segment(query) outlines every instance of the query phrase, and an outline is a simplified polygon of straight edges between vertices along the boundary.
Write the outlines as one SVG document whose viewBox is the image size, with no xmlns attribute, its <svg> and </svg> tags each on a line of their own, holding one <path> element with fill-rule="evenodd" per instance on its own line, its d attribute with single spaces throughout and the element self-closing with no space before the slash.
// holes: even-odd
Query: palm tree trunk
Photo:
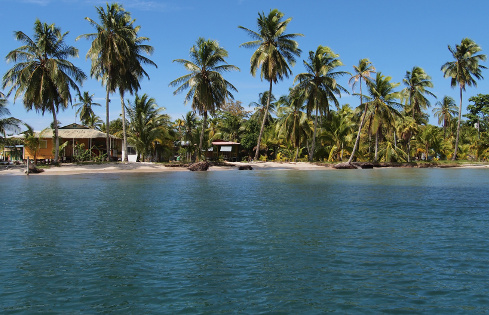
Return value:
<svg viewBox="0 0 489 315">
<path fill-rule="evenodd" d="M 409 164 L 410 160 L 411 144 L 411 143 L 412 142 L 408 141 L 407 146 L 407 155 L 408 159 L 407 161 Z"/>
<path fill-rule="evenodd" d="M 317 129 L 318 111 L 318 106 L 316 106 L 316 114 L 314 122 L 314 128 L 312 144 L 311 153 L 309 159 L 312 163 L 313 159 L 313 157 L 315 150 L 315 146 L 317 133 Z"/>
<path fill-rule="evenodd" d="M 110 144 L 109 125 L 109 105 L 110 101 L 109 96 L 109 92 L 110 92 L 108 83 L 107 82 L 106 95 L 106 139 L 107 159 L 108 163 L 110 160 Z"/>
<path fill-rule="evenodd" d="M 380 126 L 375 135 L 375 147 L 374 162 L 377 162 L 378 160 L 378 150 L 379 138 Z"/>
<path fill-rule="evenodd" d="M 272 86 L 273 82 L 274 81 L 270 80 L 269 91 L 266 108 L 265 109 L 264 116 L 260 130 L 260 131 L 257 143 L 257 147 L 254 160 L 257 161 L 259 157 L 260 147 L 261 140 L 264 130 L 264 128 L 268 114 L 269 107 L 272 94 Z"/>
<path fill-rule="evenodd" d="M 299 146 L 297 146 L 295 155 L 294 160 L 294 162 L 297 162 L 297 160 L 299 153 Z"/>
<path fill-rule="evenodd" d="M 123 162 L 128 162 L 127 147 L 127 141 L 126 126 L 125 111 L 124 96 L 124 92 L 121 88 L 120 90 L 121 103 L 122 113 L 122 117 L 123 137 L 123 146 L 122 151 L 123 149 L 124 155 Z"/>
<path fill-rule="evenodd" d="M 462 86 L 460 86 L 460 100 L 459 111 L 457 127 L 456 139 L 454 153 L 452 159 L 453 161 L 456 160 L 457 156 L 458 147 L 459 141 L 459 137 L 461 121 L 462 100 Z"/>
<path fill-rule="evenodd" d="M 203 119 L 202 129 L 200 137 L 199 148 L 198 155 L 197 159 L 198 158 L 199 160 L 202 154 L 202 151 L 204 135 L 206 129 L 207 119 L 207 111 L 204 111 L 204 121 Z M 204 159 L 205 161 L 205 156 Z"/>
<path fill-rule="evenodd" d="M 348 161 L 348 164 L 351 164 L 353 160 L 355 154 L 358 147 L 360 138 L 361 130 L 363 127 L 363 126 L 367 112 L 368 107 L 368 103 L 365 103 L 365 108 L 359 127 L 355 143 L 352 152 Z M 360 89 L 361 103 L 360 107 L 363 103 L 363 99 L 361 81 L 361 77 L 360 79 Z"/>
<path fill-rule="evenodd" d="M 55 154 L 54 163 L 58 163 L 59 155 L 59 145 L 58 128 L 58 124 L 57 120 L 56 111 L 53 105 L 53 119 L 54 127 L 55 145 Z"/>
</svg>

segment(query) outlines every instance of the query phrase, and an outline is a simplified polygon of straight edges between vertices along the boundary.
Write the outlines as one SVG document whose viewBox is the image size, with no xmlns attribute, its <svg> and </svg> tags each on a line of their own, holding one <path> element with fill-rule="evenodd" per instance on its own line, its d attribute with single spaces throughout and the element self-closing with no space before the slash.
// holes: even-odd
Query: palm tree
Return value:
<svg viewBox="0 0 489 315">
<path fill-rule="evenodd" d="M 308 61 L 303 61 L 305 67 L 307 72 L 298 74 L 295 78 L 294 82 L 299 81 L 297 87 L 306 93 L 307 101 L 307 114 L 310 118 L 313 110 L 315 110 L 314 128 L 311 152 L 308 160 L 312 161 L 315 150 L 315 146 L 317 131 L 317 126 L 318 116 L 329 113 L 329 101 L 332 101 L 339 109 L 339 103 L 336 97 L 337 95 L 341 97 L 341 91 L 348 93 L 345 88 L 337 83 L 336 78 L 348 74 L 348 72 L 340 71 L 335 71 L 337 67 L 344 65 L 338 58 L 340 56 L 336 54 L 328 47 L 318 46 L 315 52 L 310 51 Z"/>
<path fill-rule="evenodd" d="M 304 35 L 298 33 L 294 34 L 285 34 L 286 27 L 293 18 L 282 20 L 284 14 L 276 9 L 272 9 L 268 15 L 263 12 L 258 14 L 259 16 L 257 20 L 258 32 L 249 29 L 242 26 L 238 26 L 247 32 L 253 40 L 239 45 L 248 48 L 257 48 L 250 59 L 251 69 L 251 73 L 254 77 L 259 67 L 261 70 L 260 77 L 265 80 L 269 81 L 269 96 L 265 110 L 265 115 L 260 130 L 257 143 L 257 149 L 255 155 L 255 160 L 258 160 L 261 139 L 266 121 L 272 93 L 272 85 L 292 73 L 289 63 L 292 67 L 295 63 L 295 56 L 300 56 L 301 51 L 298 47 L 298 43 L 293 38 Z"/>
<path fill-rule="evenodd" d="M 86 122 L 86 126 L 93 129 L 100 130 L 102 129 L 102 125 L 105 123 L 103 121 L 98 115 L 92 114 Z"/>
<path fill-rule="evenodd" d="M 409 106 L 411 109 L 412 118 L 416 121 L 418 121 L 416 115 L 420 115 L 423 109 L 425 109 L 431 105 L 425 94 L 436 98 L 436 96 L 426 88 L 433 88 L 433 84 L 431 81 L 431 77 L 420 67 L 416 66 L 410 71 L 406 71 L 406 74 L 403 80 L 403 82 L 406 87 L 401 91 L 406 97 L 409 101 Z M 410 161 L 409 150 L 408 153 L 408 162 Z M 411 141 L 411 135 L 408 140 Z"/>
<path fill-rule="evenodd" d="M 329 151 L 337 154 L 337 160 L 342 161 L 345 147 L 349 147 L 348 144 L 351 144 L 353 136 L 352 132 L 355 125 L 352 119 L 353 117 L 353 112 L 349 106 L 350 105 L 344 105 L 339 111 L 332 111 L 330 114 L 330 119 L 323 123 L 323 130 L 318 137 L 332 146 L 335 149 Z M 333 160 L 333 154 L 330 154 L 329 160 Z"/>
<path fill-rule="evenodd" d="M 16 63 L 11 69 L 6 72 L 3 78 L 3 88 L 10 86 L 9 96 L 15 90 L 14 100 L 23 94 L 23 103 L 27 110 L 35 110 L 43 114 L 47 111 L 52 113 L 55 132 L 55 163 L 58 163 L 59 148 L 58 123 L 56 115 L 60 108 L 65 109 L 71 101 L 71 88 L 79 94 L 79 89 L 77 83 L 81 84 L 86 77 L 82 70 L 72 64 L 65 58 L 78 56 L 78 49 L 65 44 L 64 40 L 69 32 L 61 33 L 61 29 L 52 24 L 42 23 L 37 19 L 34 24 L 34 38 L 32 39 L 21 31 L 14 32 L 16 39 L 24 43 L 24 45 L 8 53 L 6 57 L 7 61 Z"/>
<path fill-rule="evenodd" d="M 91 47 L 87 53 L 86 57 L 91 59 L 91 76 L 101 80 L 106 86 L 106 125 L 110 125 L 109 114 L 109 104 L 110 100 L 109 95 L 118 87 L 117 82 L 120 76 L 126 70 L 126 65 L 130 64 L 131 58 L 131 51 L 134 40 L 137 37 L 136 30 L 133 25 L 134 21 L 130 19 L 130 14 L 124 10 L 122 6 L 116 3 L 110 4 L 106 4 L 106 12 L 103 7 L 96 7 L 97 12 L 100 20 L 100 24 L 87 17 L 85 18 L 92 26 L 96 28 L 97 32 L 88 34 L 80 35 L 76 40 L 81 38 L 92 39 Z M 106 138 L 107 160 L 110 160 L 110 143 L 109 128 L 106 128 Z"/>
<path fill-rule="evenodd" d="M 430 102 L 425 95 L 429 95 L 435 98 L 437 97 L 430 91 L 426 88 L 433 88 L 433 84 L 431 81 L 431 77 L 420 67 L 416 66 L 410 71 L 406 71 L 406 74 L 403 80 L 405 87 L 402 92 L 407 96 L 411 110 L 412 118 L 417 119 L 416 115 L 421 113 L 422 109 L 425 109 L 430 106 Z"/>
<path fill-rule="evenodd" d="M 223 72 L 235 70 L 240 70 L 236 66 L 227 64 L 224 58 L 228 57 L 228 52 L 220 46 L 218 42 L 214 40 L 199 38 L 194 46 L 190 50 L 190 56 L 191 60 L 179 59 L 173 61 L 183 65 L 190 73 L 180 77 L 169 83 L 171 87 L 179 87 L 174 91 L 174 95 L 188 89 L 185 99 L 185 104 L 192 99 L 192 108 L 203 116 L 203 122 L 199 145 L 199 156 L 201 155 L 205 130 L 207 125 L 207 116 L 209 111 L 212 116 L 218 108 L 225 102 L 226 98 L 235 99 L 229 90 L 238 91 L 235 87 L 222 76 Z"/>
<path fill-rule="evenodd" d="M 5 98 L 4 97 L 3 93 L 0 92 L 0 140 L 2 137 L 6 137 L 6 132 L 8 131 L 12 131 L 16 132 L 20 130 L 20 125 L 23 122 L 18 119 L 13 117 L 8 117 L 4 118 L 2 117 L 10 115 L 10 111 L 7 108 L 7 102 Z"/>
<path fill-rule="evenodd" d="M 444 96 L 441 102 L 439 101 L 435 104 L 440 106 L 433 109 L 434 116 L 438 118 L 438 124 L 443 126 L 444 138 L 446 138 L 446 129 L 450 124 L 453 118 L 457 113 L 457 107 L 455 101 L 452 97 L 448 96 Z"/>
<path fill-rule="evenodd" d="M 376 72 L 376 71 L 369 59 L 360 59 L 358 66 L 353 66 L 354 70 L 356 74 L 350 78 L 349 83 L 352 84 L 352 88 L 354 88 L 358 81 L 360 88 L 360 103 L 359 107 L 361 108 L 363 102 L 362 83 L 362 79 L 368 83 L 372 80 L 371 78 L 371 74 Z M 355 143 L 352 152 L 348 161 L 348 165 L 352 163 L 355 153 L 358 148 L 361 132 L 364 124 L 368 109 L 368 102 L 366 102 L 362 117 L 360 123 Z"/>
<path fill-rule="evenodd" d="M 127 111 L 130 124 L 129 125 L 129 139 L 135 146 L 138 153 L 137 160 L 139 161 L 141 154 L 144 161 L 151 154 L 153 145 L 155 140 L 163 135 L 165 124 L 162 122 L 167 120 L 167 115 L 160 114 L 161 111 L 166 109 L 158 107 L 154 98 L 150 98 L 147 94 L 143 94 L 141 97 L 136 93 L 133 104 L 128 99 L 128 104 Z"/>
<path fill-rule="evenodd" d="M 307 139 L 310 134 L 311 130 L 307 116 L 307 114 L 303 111 L 304 107 L 305 95 L 303 91 L 291 89 L 291 90 L 288 96 L 282 96 L 278 102 L 280 106 L 277 112 L 278 120 L 277 119 L 276 130 L 279 137 L 282 137 L 291 142 L 293 146 L 296 150 L 294 158 L 294 161 L 297 161 L 301 144 L 305 140 Z"/>
<path fill-rule="evenodd" d="M 258 102 L 252 102 L 248 105 L 251 107 L 254 107 L 255 112 L 251 115 L 250 120 L 255 120 L 261 123 L 264 119 L 265 111 L 267 106 L 268 100 L 269 91 L 264 91 L 266 92 L 259 93 L 259 98 Z M 267 114 L 268 117 L 266 119 L 267 122 L 271 121 L 272 117 L 272 113 L 273 114 L 275 110 L 276 100 L 274 95 L 272 94 L 270 99 L 270 103 L 268 107 Z"/>
<path fill-rule="evenodd" d="M 91 118 L 95 115 L 92 106 L 102 106 L 98 103 L 93 102 L 93 98 L 94 94 L 88 94 L 90 93 L 86 91 L 82 94 L 84 95 L 78 94 L 78 98 L 80 102 L 72 105 L 73 107 L 77 106 L 79 107 L 76 112 L 76 114 L 80 116 L 80 120 L 82 124 L 86 126 L 89 122 Z"/>
<path fill-rule="evenodd" d="M 451 87 L 454 88 L 458 83 L 460 90 L 460 100 L 456 138 L 454 152 L 452 160 L 456 160 L 459 141 L 460 128 L 462 105 L 462 94 L 465 90 L 466 86 L 477 86 L 477 83 L 475 79 L 482 79 L 482 69 L 486 69 L 486 67 L 479 64 L 480 61 L 486 61 L 486 55 L 482 54 L 478 54 L 482 49 L 472 40 L 468 38 L 464 38 L 461 42 L 461 44 L 454 47 L 448 46 L 448 48 L 455 60 L 447 62 L 441 66 L 441 70 L 444 74 L 444 77 L 451 77 Z"/>
<path fill-rule="evenodd" d="M 387 126 L 385 127 L 393 126 L 395 121 L 395 116 L 401 117 L 401 115 L 397 108 L 402 108 L 402 104 L 396 101 L 400 99 L 400 93 L 393 90 L 400 84 L 390 82 L 392 78 L 388 76 L 384 77 L 379 71 L 376 76 L 375 81 L 368 85 L 369 92 L 371 100 L 367 105 L 371 107 L 368 113 L 369 125 L 370 130 L 375 134 L 375 151 L 374 162 L 378 161 L 379 138 L 382 131 L 382 127 Z"/>
<path fill-rule="evenodd" d="M 139 32 L 140 26 L 136 26 L 134 29 L 134 34 L 135 38 L 132 39 L 130 47 L 130 53 L 123 67 L 120 67 L 120 72 L 116 79 L 121 101 L 123 136 L 123 151 L 127 152 L 127 147 L 126 124 L 125 114 L 124 95 L 127 90 L 131 95 L 139 90 L 140 86 L 139 81 L 144 76 L 149 79 L 149 76 L 142 66 L 144 64 L 148 64 L 157 68 L 157 65 L 150 59 L 141 55 L 141 51 L 149 55 L 153 53 L 154 49 L 152 46 L 142 43 L 150 39 L 146 37 L 137 37 L 137 33 Z M 125 152 L 124 157 L 124 162 L 128 162 L 128 156 Z"/>
</svg>

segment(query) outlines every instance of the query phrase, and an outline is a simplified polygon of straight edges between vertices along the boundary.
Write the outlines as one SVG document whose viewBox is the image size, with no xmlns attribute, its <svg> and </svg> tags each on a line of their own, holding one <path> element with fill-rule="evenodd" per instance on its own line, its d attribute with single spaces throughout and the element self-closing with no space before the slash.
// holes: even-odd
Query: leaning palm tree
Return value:
<svg viewBox="0 0 489 315">
<path fill-rule="evenodd" d="M 199 157 L 202 153 L 204 134 L 206 129 L 208 112 L 212 115 L 217 111 L 227 98 L 235 99 L 230 90 L 237 91 L 235 87 L 222 76 L 223 72 L 235 70 L 239 71 L 238 67 L 226 63 L 225 59 L 229 53 L 214 40 L 199 38 L 194 46 L 190 50 L 190 56 L 191 60 L 179 59 L 173 61 L 183 65 L 190 73 L 180 77 L 169 83 L 171 87 L 179 87 L 174 91 L 174 95 L 189 89 L 185 99 L 185 104 L 192 99 L 192 108 L 203 116 L 203 121 L 198 151 Z"/>
<path fill-rule="evenodd" d="M 441 66 L 441 70 L 444 74 L 444 77 L 451 77 L 451 87 L 454 88 L 458 83 L 460 90 L 460 101 L 455 146 L 454 152 L 452 160 L 456 160 L 459 140 L 462 105 L 462 94 L 465 90 L 466 86 L 477 86 L 477 83 L 475 79 L 482 79 L 482 69 L 486 69 L 486 67 L 479 64 L 480 61 L 486 61 L 486 55 L 482 54 L 477 54 L 483 49 L 472 40 L 468 38 L 464 38 L 459 45 L 455 45 L 455 47 L 447 46 L 450 52 L 455 60 L 447 62 Z"/>
<path fill-rule="evenodd" d="M 101 106 L 100 104 L 93 101 L 93 98 L 94 94 L 88 94 L 90 93 L 86 91 L 82 93 L 84 95 L 80 94 L 79 93 L 78 98 L 80 102 L 77 103 L 72 105 L 72 107 L 78 107 L 78 108 L 75 114 L 80 116 L 80 120 L 82 124 L 86 126 L 87 125 L 91 118 L 91 117 L 95 115 L 92 106 Z"/>
<path fill-rule="evenodd" d="M 415 121 L 419 121 L 418 120 L 416 115 L 420 116 L 423 110 L 430 106 L 430 102 L 426 95 L 428 95 L 436 98 L 436 96 L 430 91 L 427 89 L 433 87 L 433 83 L 431 81 L 431 77 L 420 67 L 416 66 L 410 71 L 406 71 L 406 74 L 403 80 L 404 85 L 407 86 L 400 92 L 404 95 L 408 102 L 411 110 L 412 117 Z M 408 162 L 410 161 L 409 152 L 408 150 Z M 409 137 L 409 141 L 411 141 L 411 137 Z"/>
<path fill-rule="evenodd" d="M 452 97 L 448 96 L 444 96 L 441 102 L 439 101 L 435 104 L 439 106 L 433 109 L 434 116 L 438 118 L 438 124 L 443 126 L 443 130 L 444 138 L 446 138 L 446 129 L 450 124 L 454 116 L 458 114 L 457 107 L 455 101 Z"/>
<path fill-rule="evenodd" d="M 11 69 L 6 72 L 3 78 L 3 88 L 10 86 L 9 96 L 15 90 L 14 100 L 23 94 L 23 103 L 27 110 L 35 110 L 43 114 L 47 111 L 52 113 L 55 137 L 55 163 L 58 163 L 59 147 L 57 114 L 60 108 L 66 108 L 71 101 L 71 88 L 79 94 L 79 89 L 77 83 L 81 84 L 86 77 L 82 70 L 72 64 L 65 58 L 78 56 L 78 49 L 65 43 L 65 38 L 69 32 L 62 33 L 61 29 L 52 24 L 42 23 L 37 19 L 34 25 L 34 38 L 32 39 L 20 30 L 14 33 L 17 40 L 22 41 L 24 45 L 8 53 L 6 57 L 7 61 L 16 63 Z"/>
<path fill-rule="evenodd" d="M 376 71 L 369 59 L 360 59 L 358 66 L 353 66 L 354 70 L 356 74 L 350 78 L 349 83 L 352 84 L 352 88 L 354 88 L 358 81 L 360 88 L 360 102 L 359 109 L 363 104 L 362 79 L 366 81 L 367 83 L 371 82 L 371 74 L 376 72 Z M 351 164 L 359 144 L 361 132 L 364 124 L 368 109 L 368 102 L 365 102 L 365 108 L 360 122 L 356 139 L 352 152 L 348 161 L 348 164 Z"/>
<path fill-rule="evenodd" d="M 292 67 L 295 63 L 295 56 L 300 56 L 301 51 L 298 47 L 298 43 L 293 38 L 304 35 L 298 33 L 294 34 L 285 34 L 286 27 L 293 18 L 282 20 L 284 14 L 276 9 L 274 9 L 266 16 L 264 12 L 260 13 L 257 20 L 258 32 L 249 29 L 242 26 L 238 26 L 247 32 L 253 40 L 239 45 L 248 48 L 257 48 L 250 59 L 251 69 L 251 73 L 254 77 L 259 67 L 261 69 L 260 78 L 269 81 L 269 97 L 266 108 L 257 143 L 257 148 L 254 159 L 258 161 L 260 144 L 264 129 L 270 103 L 270 98 L 272 94 L 272 85 L 285 77 L 287 78 L 292 72 L 289 66 L 289 63 Z"/>
<path fill-rule="evenodd" d="M 109 112 L 110 93 L 116 92 L 117 84 L 117 79 L 124 70 L 130 59 L 131 53 L 131 46 L 136 35 L 136 31 L 133 25 L 134 21 L 131 18 L 128 12 L 124 10 L 122 6 L 116 3 L 110 4 L 107 3 L 106 10 L 101 6 L 96 8 L 100 20 L 100 24 L 88 17 L 84 18 L 95 28 L 97 32 L 78 36 L 77 39 L 84 38 L 92 40 L 91 47 L 87 53 L 86 57 L 91 59 L 91 76 L 101 80 L 106 87 L 106 125 L 110 125 Z M 109 128 L 106 128 L 106 138 L 107 160 L 110 160 L 110 143 Z"/>
<path fill-rule="evenodd" d="M 336 71 L 337 67 L 344 66 L 340 59 L 338 59 L 339 55 L 335 54 L 329 47 L 319 46 L 315 52 L 310 50 L 308 61 L 303 61 L 305 67 L 307 72 L 298 74 L 295 78 L 294 82 L 298 81 L 298 88 L 304 91 L 307 99 L 307 114 L 310 119 L 313 110 L 315 110 L 314 128 L 311 151 L 309 158 L 312 162 L 315 150 L 318 116 L 329 113 L 329 101 L 333 102 L 339 109 L 339 103 L 336 96 L 341 96 L 341 91 L 348 93 L 346 89 L 337 83 L 336 78 L 348 74 L 348 72 L 340 71 Z"/>
</svg>

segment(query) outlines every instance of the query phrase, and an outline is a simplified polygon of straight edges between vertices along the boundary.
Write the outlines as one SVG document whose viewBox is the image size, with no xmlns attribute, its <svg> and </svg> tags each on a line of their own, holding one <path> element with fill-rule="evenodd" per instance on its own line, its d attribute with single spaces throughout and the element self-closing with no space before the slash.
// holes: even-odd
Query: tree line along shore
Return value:
<svg viewBox="0 0 489 315">
<path fill-rule="evenodd" d="M 65 41 L 66 33 L 54 24 L 35 21 L 33 35 L 15 30 L 16 40 L 22 45 L 7 54 L 6 59 L 13 66 L 3 75 L 0 99 L 0 145 L 5 148 L 21 144 L 34 150 L 39 147 L 41 136 L 17 118 L 9 117 L 7 97 L 21 99 L 25 109 L 52 115 L 54 163 L 58 164 L 64 143 L 59 139 L 57 113 L 69 106 L 75 106 L 82 125 L 107 133 L 105 153 L 110 151 L 110 135 L 123 139 L 121 151 L 126 152 L 128 144 L 136 148 L 139 161 L 170 161 L 176 158 L 183 163 L 205 159 L 205 153 L 216 139 L 240 143 L 239 159 L 254 161 L 302 161 L 352 164 L 356 162 L 387 163 L 407 163 L 425 160 L 434 163 L 446 160 L 486 161 L 489 156 L 489 95 L 479 94 L 470 98 L 466 115 L 462 116 L 462 97 L 467 86 L 476 86 L 482 76 L 486 56 L 473 40 L 464 37 L 458 45 L 447 46 L 453 58 L 442 65 L 440 69 L 460 95 L 460 100 L 433 94 L 431 77 L 420 67 L 415 66 L 407 71 L 402 82 L 393 82 L 391 77 L 381 72 L 370 60 L 363 58 L 349 71 L 342 70 L 345 65 L 332 48 L 319 45 L 315 51 L 302 52 L 297 41 L 304 34 L 287 32 L 287 27 L 292 20 L 277 9 L 258 13 L 256 29 L 238 25 L 251 40 L 240 45 L 250 51 L 250 72 L 267 82 L 263 92 L 256 96 L 256 102 L 249 104 L 254 110 L 246 110 L 241 101 L 235 99 L 236 87 L 225 78 L 227 72 L 240 69 L 227 63 L 228 51 L 214 39 L 198 38 L 190 50 L 188 59 L 175 59 L 183 71 L 168 85 L 174 88 L 174 94 L 185 93 L 185 103 L 191 104 L 192 110 L 180 118 L 172 120 L 151 96 L 141 91 L 140 81 L 148 76 L 147 67 L 157 67 L 150 57 L 154 49 L 140 33 L 141 28 L 119 3 L 95 7 L 96 19 L 85 17 L 93 32 L 78 36 L 76 40 L 88 40 L 91 44 L 86 56 L 91 62 L 90 77 L 101 81 L 105 87 L 106 120 L 94 114 L 93 107 L 102 105 L 94 101 L 94 95 L 78 87 L 89 77 L 69 60 L 79 55 L 78 49 Z M 295 79 L 287 95 L 273 95 L 273 87 L 289 75 Z M 119 99 L 122 113 L 120 118 L 109 120 L 110 98 Z M 78 161 L 110 159 L 107 155 L 84 154 L 90 147 L 78 152 Z M 358 98 L 357 104 L 340 104 L 341 95 L 352 94 Z M 306 71 L 293 76 L 292 68 L 301 57 Z M 438 120 L 438 126 L 429 123 L 429 109 Z M 338 78 L 348 78 L 349 86 L 344 86 L 337 82 Z M 23 133 L 23 138 L 9 137 L 7 134 Z M 72 103 L 76 95 L 78 102 Z"/>
</svg>

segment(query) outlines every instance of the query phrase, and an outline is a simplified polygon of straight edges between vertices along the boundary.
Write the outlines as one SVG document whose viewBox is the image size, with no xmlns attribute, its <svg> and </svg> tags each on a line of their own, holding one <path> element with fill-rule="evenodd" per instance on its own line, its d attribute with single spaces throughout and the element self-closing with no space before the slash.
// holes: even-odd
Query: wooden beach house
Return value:
<svg viewBox="0 0 489 315">
<path fill-rule="evenodd" d="M 60 146 L 66 142 L 66 146 L 60 152 L 60 162 L 71 162 L 76 153 L 75 148 L 83 143 L 83 149 L 92 151 L 93 155 L 98 156 L 107 153 L 106 146 L 106 133 L 77 124 L 71 124 L 58 129 L 59 142 Z M 40 133 L 36 132 L 34 136 L 39 137 L 40 143 L 39 147 L 36 152 L 26 146 L 24 149 L 24 159 L 50 160 L 54 159 L 54 129 L 46 129 Z M 118 160 L 122 158 L 122 140 L 110 134 L 110 158 L 113 160 Z"/>
</svg>

